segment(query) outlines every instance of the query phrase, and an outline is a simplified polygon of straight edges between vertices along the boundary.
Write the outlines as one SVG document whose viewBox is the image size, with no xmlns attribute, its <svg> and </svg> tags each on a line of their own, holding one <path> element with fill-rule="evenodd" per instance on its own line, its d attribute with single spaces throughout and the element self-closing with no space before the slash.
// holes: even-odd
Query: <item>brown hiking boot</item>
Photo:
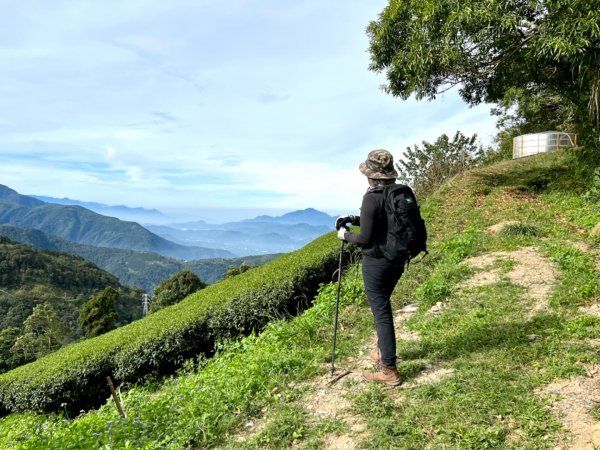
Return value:
<svg viewBox="0 0 600 450">
<path fill-rule="evenodd" d="M 380 352 L 379 348 L 376 348 L 372 350 L 369 355 L 370 360 L 374 362 L 379 362 L 380 358 Z"/>
<path fill-rule="evenodd" d="M 378 370 L 375 372 L 364 372 L 362 377 L 369 381 L 381 383 L 384 383 L 390 386 L 396 386 L 400 385 L 402 381 L 398 372 L 396 366 L 386 366 L 382 364 L 378 364 Z"/>
</svg>

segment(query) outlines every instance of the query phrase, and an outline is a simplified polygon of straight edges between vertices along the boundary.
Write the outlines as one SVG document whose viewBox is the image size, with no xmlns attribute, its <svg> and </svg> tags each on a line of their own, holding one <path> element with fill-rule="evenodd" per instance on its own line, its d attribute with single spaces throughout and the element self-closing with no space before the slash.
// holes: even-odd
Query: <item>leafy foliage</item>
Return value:
<svg viewBox="0 0 600 450">
<path fill-rule="evenodd" d="M 94 337 L 109 331 L 115 328 L 116 322 L 118 316 L 114 309 L 116 303 L 119 297 L 119 293 L 113 288 L 109 286 L 103 291 L 84 304 L 81 310 L 79 317 L 78 322 L 86 337 Z"/>
<path fill-rule="evenodd" d="M 403 157 L 397 165 L 400 180 L 413 186 L 417 197 L 424 197 L 432 193 L 448 179 L 481 162 L 487 150 L 476 142 L 477 134 L 468 137 L 457 131 L 452 139 L 443 133 L 433 144 L 423 140 L 422 146 L 407 147 Z"/>
<path fill-rule="evenodd" d="M 16 339 L 12 351 L 15 353 L 21 353 L 25 360 L 37 359 L 50 353 L 60 348 L 70 332 L 70 331 L 61 321 L 55 310 L 47 302 L 36 306 L 31 314 L 24 322 L 24 333 Z"/>
<path fill-rule="evenodd" d="M 224 279 L 233 277 L 240 274 L 245 272 L 250 269 L 250 267 L 246 262 L 242 262 L 242 263 L 239 267 L 233 266 L 229 266 L 227 270 L 227 271 L 223 277 Z"/>
<path fill-rule="evenodd" d="M 62 253 L 41 251 L 0 237 L 0 279 L 2 288 L 0 290 L 0 331 L 10 329 L 4 336 L 2 347 L 8 346 L 7 341 L 15 329 L 19 329 L 22 335 L 25 322 L 37 305 L 46 304 L 53 309 L 64 325 L 72 331 L 62 343 L 65 344 L 81 337 L 78 319 L 82 305 L 92 296 L 109 286 L 114 288 L 120 293 L 115 308 L 118 316 L 117 325 L 123 325 L 141 317 L 141 290 L 136 288 L 121 286 L 116 278 L 81 258 Z M 0 350 L 6 357 L 0 365 L 0 373 L 16 366 L 24 362 L 24 353 L 10 355 L 4 351 Z M 30 342 L 25 348 L 32 348 L 32 335 L 20 343 Z M 29 360 L 35 356 L 28 352 Z"/>
<path fill-rule="evenodd" d="M 188 359 L 201 353 L 212 353 L 217 338 L 246 334 L 262 329 L 271 319 L 292 314 L 305 307 L 321 282 L 328 281 L 336 267 L 338 242 L 332 232 L 314 241 L 302 249 L 285 255 L 270 263 L 207 287 L 178 303 L 125 326 L 91 339 L 65 347 L 42 359 L 0 375 L 0 410 L 58 410 L 62 404 L 67 411 L 74 412 L 96 405 L 106 397 L 105 376 L 110 374 L 116 382 L 134 382 L 142 380 L 149 375 L 170 373 Z"/>
<path fill-rule="evenodd" d="M 17 327 L 8 327 L 0 330 L 0 373 L 7 371 L 24 363 L 25 359 L 22 354 L 13 351 L 14 344 L 21 333 L 21 329 Z"/>
<path fill-rule="evenodd" d="M 150 311 L 153 312 L 179 302 L 189 295 L 207 286 L 201 282 L 200 278 L 194 273 L 189 270 L 182 270 L 169 279 L 163 281 L 155 288 L 150 306 Z"/>
<path fill-rule="evenodd" d="M 592 179 L 588 190 L 583 194 L 583 198 L 588 201 L 593 202 L 600 202 L 600 166 L 594 170 Z"/>
<path fill-rule="evenodd" d="M 103 448 L 108 445 L 112 448 L 174 449 L 189 448 L 230 448 L 221 445 L 229 433 L 268 409 L 275 420 L 255 437 L 256 448 L 288 448 L 310 431 L 308 427 L 296 426 L 295 413 L 284 403 L 297 397 L 290 388 L 292 383 L 305 380 L 323 371 L 322 362 L 330 357 L 332 332 L 331 319 L 336 297 L 336 284 L 330 282 L 320 288 L 311 308 L 292 320 L 272 321 L 261 334 L 224 342 L 218 346 L 218 353 L 211 359 L 188 360 L 177 376 L 166 380 L 157 390 L 156 382 L 151 386 L 135 386 L 122 394 L 128 413 L 128 418 L 118 418 L 112 404 L 71 419 L 61 415 L 42 416 L 26 413 L 0 419 L 0 447 L 26 449 Z M 364 310 L 356 311 L 357 306 L 366 307 L 361 277 L 343 275 L 342 281 L 341 310 L 340 320 L 352 327 L 366 315 Z M 345 334 L 339 341 L 339 357 L 355 351 L 354 332 Z M 233 447 L 241 448 L 238 441 Z"/>
<path fill-rule="evenodd" d="M 432 99 L 442 92 L 454 86 L 460 86 L 460 94 L 467 103 L 500 102 L 517 93 L 533 92 L 525 97 L 520 112 L 525 114 L 531 103 L 543 99 L 536 107 L 535 117 L 539 119 L 544 111 L 561 105 L 561 115 L 573 117 L 591 152 L 597 153 L 597 142 L 600 106 L 600 77 L 598 70 L 600 63 L 600 3 L 596 0 L 542 0 L 534 2 L 527 0 L 502 1 L 450 0 L 391 0 L 378 19 L 370 24 L 367 30 L 370 40 L 371 70 L 386 73 L 388 84 L 384 87 L 388 93 L 406 99 L 413 95 L 418 99 Z"/>
<path fill-rule="evenodd" d="M 43 252 L 24 245 L 17 244 L 0 236 L 0 249 L 2 250 L 0 262 L 0 284 L 5 288 L 12 288 L 39 283 L 50 284 L 62 289 L 91 289 L 103 287 L 108 284 L 118 285 L 116 278 L 83 259 L 66 254 Z"/>
<path fill-rule="evenodd" d="M 538 228 L 534 225 L 519 223 L 514 224 L 509 224 L 503 227 L 500 231 L 501 235 L 512 236 L 520 236 L 518 235 L 527 236 L 540 236 L 541 234 Z"/>
</svg>

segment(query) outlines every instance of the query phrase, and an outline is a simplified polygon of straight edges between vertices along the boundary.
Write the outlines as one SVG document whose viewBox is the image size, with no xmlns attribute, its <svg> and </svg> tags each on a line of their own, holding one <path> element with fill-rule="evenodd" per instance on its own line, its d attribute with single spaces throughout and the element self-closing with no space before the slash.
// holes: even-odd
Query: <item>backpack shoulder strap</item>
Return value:
<svg viewBox="0 0 600 450">
<path fill-rule="evenodd" d="M 397 195 L 402 194 L 406 195 L 413 198 L 416 202 L 416 198 L 413 191 L 408 185 L 402 184 L 393 184 L 384 186 L 383 192 L 384 196 L 384 203 L 386 208 L 389 212 L 393 212 L 395 208 L 394 200 Z"/>
</svg>

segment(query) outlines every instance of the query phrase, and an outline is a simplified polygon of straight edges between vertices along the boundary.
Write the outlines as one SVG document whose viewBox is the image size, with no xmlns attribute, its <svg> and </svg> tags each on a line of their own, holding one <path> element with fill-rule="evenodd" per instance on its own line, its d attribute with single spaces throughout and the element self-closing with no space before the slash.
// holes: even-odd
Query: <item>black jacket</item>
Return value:
<svg viewBox="0 0 600 450">
<path fill-rule="evenodd" d="M 345 241 L 356 244 L 362 248 L 362 252 L 366 259 L 375 258 L 381 258 L 385 259 L 379 249 L 379 245 L 385 245 L 386 241 L 388 226 L 388 220 L 384 205 L 383 187 L 379 187 L 370 188 L 363 197 L 362 204 L 360 211 L 360 217 L 355 220 L 352 224 L 360 226 L 360 233 L 356 234 L 349 231 L 345 232 Z"/>
</svg>

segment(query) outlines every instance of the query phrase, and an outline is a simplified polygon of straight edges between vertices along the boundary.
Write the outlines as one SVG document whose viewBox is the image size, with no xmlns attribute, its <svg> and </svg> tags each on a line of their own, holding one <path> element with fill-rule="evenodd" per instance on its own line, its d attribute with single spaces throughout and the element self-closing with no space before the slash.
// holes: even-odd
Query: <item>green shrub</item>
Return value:
<svg viewBox="0 0 600 450">
<path fill-rule="evenodd" d="M 0 412 L 29 410 L 64 411 L 72 413 L 98 405 L 108 394 L 105 377 L 110 374 L 116 383 L 141 381 L 150 374 L 162 375 L 174 372 L 186 360 L 201 353 L 212 353 L 216 338 L 249 333 L 261 330 L 271 318 L 294 313 L 306 306 L 322 282 L 330 281 L 337 262 L 337 241 L 334 234 L 330 233 L 314 241 L 300 250 L 284 255 L 272 262 L 210 286 L 188 297 L 180 303 L 161 310 L 142 319 L 100 336 L 65 347 L 52 354 L 0 376 Z"/>
<path fill-rule="evenodd" d="M 532 225 L 520 223 L 515 224 L 510 224 L 505 226 L 500 230 L 500 234 L 506 236 L 525 236 L 536 237 L 541 235 L 541 234 L 538 228 Z"/>
<path fill-rule="evenodd" d="M 188 269 L 183 269 L 168 279 L 162 281 L 155 287 L 150 305 L 150 312 L 154 312 L 161 309 L 179 302 L 188 296 L 201 289 L 205 288 L 206 286 L 195 273 Z"/>
</svg>

